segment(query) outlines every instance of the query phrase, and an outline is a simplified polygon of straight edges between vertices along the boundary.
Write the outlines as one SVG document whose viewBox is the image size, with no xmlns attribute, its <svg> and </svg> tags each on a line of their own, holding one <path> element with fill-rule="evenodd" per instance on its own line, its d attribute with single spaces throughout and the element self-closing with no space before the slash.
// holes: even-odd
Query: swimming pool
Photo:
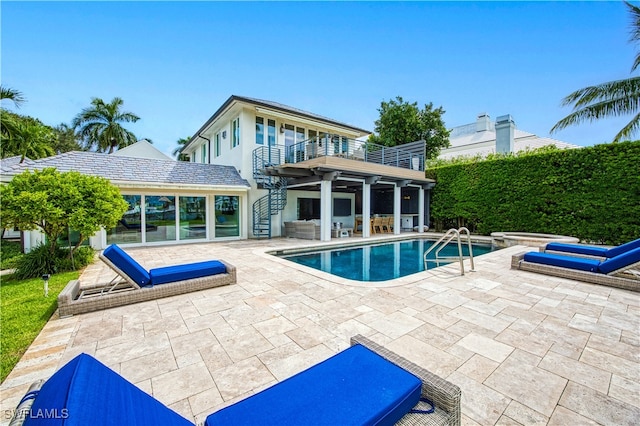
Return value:
<svg viewBox="0 0 640 426">
<path fill-rule="evenodd" d="M 278 254 L 278 256 L 293 262 L 345 278 L 358 281 L 372 282 L 389 280 L 413 274 L 424 270 L 423 253 L 435 242 L 431 240 L 415 239 L 346 248 L 327 249 L 297 254 Z M 473 251 L 474 257 L 493 251 L 491 244 L 473 244 Z M 440 256 L 456 256 L 458 252 L 457 244 L 450 243 L 440 252 Z M 427 263 L 428 270 L 451 262 L 436 262 L 433 251 Z M 463 254 L 468 257 L 468 248 L 463 245 Z"/>
</svg>

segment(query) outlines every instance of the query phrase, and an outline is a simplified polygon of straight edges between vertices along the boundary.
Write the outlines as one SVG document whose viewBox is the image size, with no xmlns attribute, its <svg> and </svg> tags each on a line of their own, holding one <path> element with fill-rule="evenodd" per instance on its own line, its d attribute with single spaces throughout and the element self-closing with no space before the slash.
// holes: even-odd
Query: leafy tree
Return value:
<svg viewBox="0 0 640 426">
<path fill-rule="evenodd" d="M 69 126 L 65 123 L 61 123 L 53 129 L 55 133 L 55 139 L 52 146 L 55 152 L 59 154 L 66 152 L 74 151 L 78 151 L 82 149 L 79 136 L 75 133 L 74 128 Z"/>
<path fill-rule="evenodd" d="M 614 137 L 613 142 L 619 142 L 633 136 L 640 128 L 640 116 L 638 112 L 640 105 L 640 77 L 632 77 L 630 78 L 608 82 L 580 89 L 566 96 L 562 101 L 563 106 L 573 105 L 573 112 L 555 124 L 551 130 L 552 133 L 570 126 L 587 121 L 591 122 L 604 118 L 635 114 L 629 123 L 624 126 Z M 632 16 L 631 33 L 630 41 L 634 43 L 640 42 L 640 8 L 629 3 L 625 2 Z M 635 71 L 640 65 L 640 49 L 635 58 L 631 71 Z"/>
<path fill-rule="evenodd" d="M 0 213 L 0 220 L 2 227 L 15 226 L 22 230 L 40 229 L 46 236 L 49 252 L 53 257 L 56 251 L 58 238 L 71 229 L 79 233 L 79 238 L 70 255 L 79 247 L 86 238 L 94 234 L 102 228 L 108 229 L 114 227 L 127 209 L 128 205 L 121 196 L 119 189 L 104 178 L 84 175 L 74 171 L 60 173 L 51 167 L 40 171 L 26 171 L 16 176 L 6 185 L 0 186 L 0 194 L 2 198 L 2 209 Z"/>
<path fill-rule="evenodd" d="M 387 146 L 395 146 L 420 140 L 426 140 L 426 159 L 434 158 L 438 156 L 441 149 L 449 146 L 449 132 L 445 126 L 442 116 L 445 112 L 442 107 L 434 108 L 432 103 L 426 104 L 423 109 L 419 108 L 417 102 L 411 103 L 405 102 L 402 97 L 398 96 L 388 102 L 382 101 L 379 109 L 380 117 L 375 123 L 375 134 L 369 137 L 369 142 Z"/>
<path fill-rule="evenodd" d="M 136 142 L 137 140 L 134 134 L 122 126 L 122 123 L 139 121 L 139 117 L 131 112 L 125 112 L 121 110 L 123 103 L 121 98 L 116 97 L 109 103 L 105 103 L 101 98 L 93 98 L 91 102 L 91 106 L 82 110 L 73 120 L 72 125 L 78 132 L 84 142 L 86 149 L 91 149 L 95 147 L 98 152 L 106 152 L 111 153 L 116 149 L 123 148 Z"/>
<path fill-rule="evenodd" d="M 0 100 L 5 100 L 5 99 L 13 101 L 14 105 L 18 108 L 26 101 L 23 95 L 20 91 L 0 85 Z"/>
<path fill-rule="evenodd" d="M 182 138 L 178 139 L 176 143 L 177 143 L 178 146 L 173 150 L 172 155 L 177 157 L 178 162 L 179 161 L 188 161 L 189 157 L 185 154 L 182 153 L 182 150 L 190 140 L 189 136 L 186 138 Z"/>
</svg>

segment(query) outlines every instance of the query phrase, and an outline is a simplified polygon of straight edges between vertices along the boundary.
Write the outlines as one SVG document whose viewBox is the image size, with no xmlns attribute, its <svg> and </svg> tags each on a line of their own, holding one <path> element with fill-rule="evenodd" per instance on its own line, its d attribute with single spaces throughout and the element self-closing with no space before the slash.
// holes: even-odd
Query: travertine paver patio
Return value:
<svg viewBox="0 0 640 426">
<path fill-rule="evenodd" d="M 89 353 L 189 419 L 200 422 L 213 411 L 283 379 L 347 347 L 350 335 L 361 333 L 462 387 L 463 424 L 554 424 L 640 424 L 640 294 L 508 269 L 511 255 L 526 248 L 514 247 L 476 258 L 476 271 L 461 277 L 453 266 L 404 278 L 399 286 L 383 288 L 345 285 L 327 276 L 264 254 L 267 249 L 320 243 L 289 239 L 265 241 L 243 241 L 148 248 L 128 249 L 146 268 L 220 257 L 238 266 L 238 281 L 236 285 L 62 319 L 54 316 L 0 388 L 3 411 L 12 409 L 33 380 L 50 376 L 59 367 L 80 352 Z M 105 282 L 113 276 L 99 261 L 82 273 L 82 282 Z"/>
</svg>

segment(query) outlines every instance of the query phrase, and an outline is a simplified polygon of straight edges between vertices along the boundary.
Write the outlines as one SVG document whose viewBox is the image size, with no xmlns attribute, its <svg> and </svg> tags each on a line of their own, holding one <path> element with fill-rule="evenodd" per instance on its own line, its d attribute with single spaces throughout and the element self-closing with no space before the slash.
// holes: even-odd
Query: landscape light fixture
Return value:
<svg viewBox="0 0 640 426">
<path fill-rule="evenodd" d="M 50 278 L 50 274 L 43 274 L 42 277 L 42 279 L 44 283 L 44 297 L 48 297 L 48 282 Z"/>
</svg>

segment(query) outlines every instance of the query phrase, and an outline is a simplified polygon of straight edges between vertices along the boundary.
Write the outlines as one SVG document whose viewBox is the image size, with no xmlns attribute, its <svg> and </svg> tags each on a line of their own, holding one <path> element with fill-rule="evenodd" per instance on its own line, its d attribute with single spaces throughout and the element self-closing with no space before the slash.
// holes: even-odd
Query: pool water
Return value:
<svg viewBox="0 0 640 426">
<path fill-rule="evenodd" d="M 373 282 L 389 280 L 413 274 L 424 270 L 423 254 L 435 242 L 430 240 L 416 239 L 417 240 L 399 241 L 375 245 L 358 246 L 350 248 L 325 250 L 298 254 L 281 255 L 279 256 L 296 263 L 352 280 Z M 493 250 L 490 244 L 472 244 L 474 257 L 487 253 Z M 458 252 L 457 244 L 451 243 L 440 251 L 439 257 L 457 256 Z M 452 260 L 435 262 L 435 250 L 428 255 L 432 259 L 427 261 L 427 269 L 431 269 L 451 262 Z M 468 257 L 468 247 L 463 244 L 463 254 Z"/>
</svg>

